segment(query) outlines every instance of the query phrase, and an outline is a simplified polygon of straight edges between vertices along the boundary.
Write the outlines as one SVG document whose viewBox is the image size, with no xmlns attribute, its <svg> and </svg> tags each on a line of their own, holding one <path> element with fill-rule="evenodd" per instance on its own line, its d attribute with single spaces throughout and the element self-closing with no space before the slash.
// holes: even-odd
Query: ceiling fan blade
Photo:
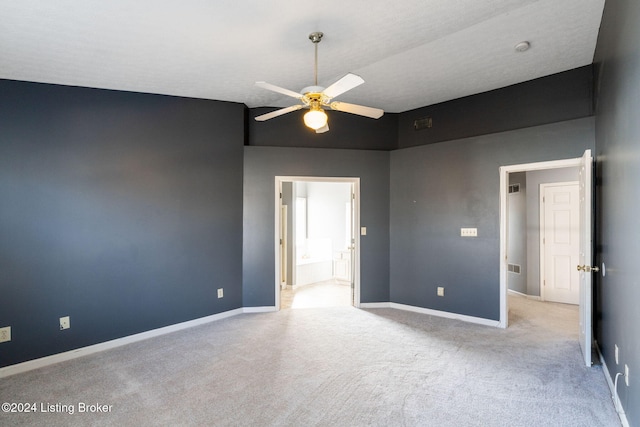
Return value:
<svg viewBox="0 0 640 427">
<path fill-rule="evenodd" d="M 263 81 L 259 81 L 254 84 L 259 87 L 272 91 L 286 95 L 297 99 L 301 99 L 302 95 L 301 94 L 288 89 L 283 88 Z"/>
<path fill-rule="evenodd" d="M 256 117 L 255 118 L 256 121 L 265 121 L 293 111 L 295 111 L 303 108 L 303 105 L 295 105 L 288 107 L 284 108 L 273 111 Z"/>
<path fill-rule="evenodd" d="M 384 113 L 384 111 L 380 109 L 369 107 L 353 104 L 341 102 L 333 102 L 329 105 L 333 110 L 345 112 L 368 117 L 376 119 L 380 118 Z"/>
<path fill-rule="evenodd" d="M 324 133 L 330 130 L 328 124 L 324 124 L 326 125 L 316 130 L 316 133 Z"/>
<path fill-rule="evenodd" d="M 364 83 L 364 80 L 360 76 L 350 73 L 349 73 L 331 85 L 323 91 L 324 95 L 329 98 L 334 98 L 341 94 L 358 86 Z"/>
</svg>

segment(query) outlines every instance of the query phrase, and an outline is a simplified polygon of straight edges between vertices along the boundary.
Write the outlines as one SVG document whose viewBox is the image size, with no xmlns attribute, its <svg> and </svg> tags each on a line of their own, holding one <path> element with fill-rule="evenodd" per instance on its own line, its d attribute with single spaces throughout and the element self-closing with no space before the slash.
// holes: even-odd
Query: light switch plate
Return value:
<svg viewBox="0 0 640 427">
<path fill-rule="evenodd" d="M 366 236 L 367 235 L 367 231 L 366 227 L 361 227 L 361 234 L 362 236 Z"/>
<path fill-rule="evenodd" d="M 477 228 L 461 228 L 460 231 L 460 236 L 463 237 L 477 237 Z"/>
</svg>

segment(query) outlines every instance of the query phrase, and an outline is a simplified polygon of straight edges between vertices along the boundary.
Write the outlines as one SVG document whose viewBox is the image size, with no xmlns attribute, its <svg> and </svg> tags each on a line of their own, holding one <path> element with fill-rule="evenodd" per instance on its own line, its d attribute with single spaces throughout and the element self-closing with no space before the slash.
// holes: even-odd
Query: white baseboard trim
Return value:
<svg viewBox="0 0 640 427">
<path fill-rule="evenodd" d="M 360 303 L 360 304 L 359 308 L 363 308 L 367 309 L 372 308 L 389 308 L 391 307 L 391 303 L 387 302 L 377 302 L 375 303 Z"/>
<path fill-rule="evenodd" d="M 617 397 L 617 392 L 615 388 L 614 382 L 611 376 L 605 361 L 600 350 L 600 348 L 597 342 L 595 342 L 595 347 L 597 351 L 599 358 L 602 364 L 604 374 L 612 396 L 612 400 L 617 413 L 620 419 L 621 423 L 623 427 L 630 427 L 626 414 Z"/>
<path fill-rule="evenodd" d="M 458 320 L 487 326 L 500 327 L 500 322 L 496 320 L 493 320 L 454 313 L 436 310 L 390 302 L 381 302 L 379 303 L 361 303 L 359 308 L 391 308 L 408 311 L 440 317 Z"/>
<path fill-rule="evenodd" d="M 36 369 L 57 363 L 77 358 L 99 352 L 155 337 L 212 322 L 234 316 L 245 312 L 243 308 L 236 309 L 200 318 L 124 337 L 88 346 L 12 365 L 0 368 L 0 378 L 2 378 Z"/>
<path fill-rule="evenodd" d="M 541 297 L 540 296 L 536 296 L 530 295 L 509 289 L 508 292 L 509 294 L 514 295 L 520 296 L 525 298 L 534 300 L 541 301 Z"/>
<path fill-rule="evenodd" d="M 524 293 L 510 289 L 507 290 L 508 294 L 515 295 L 523 297 L 527 297 L 528 295 Z"/>
<path fill-rule="evenodd" d="M 261 313 L 277 311 L 275 306 L 263 306 L 259 307 L 244 307 L 160 328 L 76 349 L 0 368 L 0 378 L 2 378 L 88 355 L 144 340 L 219 320 L 245 313 Z M 361 303 L 359 308 L 392 308 L 459 320 L 467 322 L 490 326 L 499 326 L 499 321 L 496 321 L 458 314 L 389 302 L 379 302 L 375 303 Z"/>
<path fill-rule="evenodd" d="M 277 311 L 275 306 L 262 306 L 260 307 L 246 307 L 242 308 L 242 312 L 245 313 L 256 313 L 273 312 Z"/>
<path fill-rule="evenodd" d="M 434 316 L 452 319 L 488 326 L 499 327 L 500 325 L 500 321 L 481 318 L 471 316 L 448 312 L 430 309 L 408 305 L 395 303 L 391 303 L 391 308 L 432 315 Z"/>
</svg>

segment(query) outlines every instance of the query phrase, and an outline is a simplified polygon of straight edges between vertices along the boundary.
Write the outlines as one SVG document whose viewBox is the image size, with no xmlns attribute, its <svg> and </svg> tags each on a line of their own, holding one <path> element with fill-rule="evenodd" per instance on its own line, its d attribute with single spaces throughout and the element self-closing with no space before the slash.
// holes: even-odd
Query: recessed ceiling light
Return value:
<svg viewBox="0 0 640 427">
<path fill-rule="evenodd" d="M 515 45 L 515 50 L 518 52 L 523 52 L 529 49 L 530 47 L 530 43 L 527 41 L 523 41 Z"/>
</svg>

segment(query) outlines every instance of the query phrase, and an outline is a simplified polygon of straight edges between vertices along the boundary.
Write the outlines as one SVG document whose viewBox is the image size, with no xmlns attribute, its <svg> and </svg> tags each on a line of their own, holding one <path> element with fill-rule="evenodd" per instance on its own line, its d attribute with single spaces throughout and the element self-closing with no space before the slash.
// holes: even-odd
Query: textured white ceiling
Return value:
<svg viewBox="0 0 640 427">
<path fill-rule="evenodd" d="M 295 100 L 255 87 L 255 81 L 264 81 L 296 91 L 313 84 L 313 46 L 307 35 L 318 30 L 326 34 L 319 46 L 319 84 L 325 87 L 349 71 L 361 75 L 366 83 L 340 96 L 339 100 L 400 112 L 514 84 L 592 63 L 604 0 L 404 0 L 398 1 L 330 0 L 316 1 L 266 0 L 10 0 L 0 2 L 0 78 L 173 95 L 240 102 L 250 107 L 291 105 Z M 523 39 L 531 42 L 531 50 L 518 54 L 513 47 Z"/>
</svg>

